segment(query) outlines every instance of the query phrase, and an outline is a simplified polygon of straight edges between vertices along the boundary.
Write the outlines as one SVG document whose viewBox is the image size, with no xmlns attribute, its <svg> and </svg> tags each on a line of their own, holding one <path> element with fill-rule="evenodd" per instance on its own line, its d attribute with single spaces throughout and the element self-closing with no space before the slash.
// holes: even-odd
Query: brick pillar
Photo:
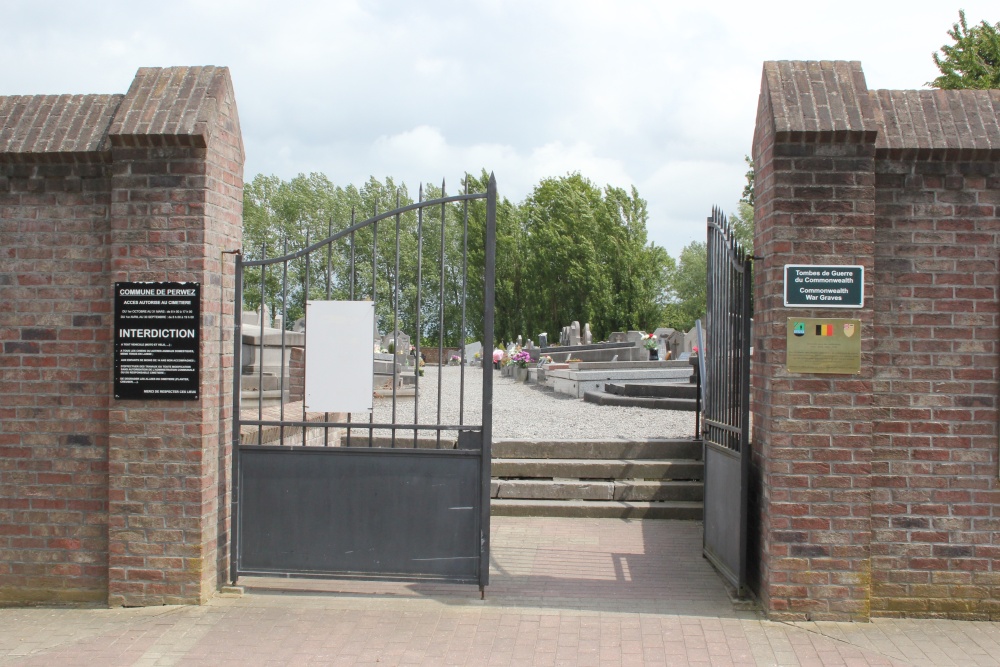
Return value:
<svg viewBox="0 0 1000 667">
<path fill-rule="evenodd" d="M 874 162 L 876 127 L 860 63 L 840 62 L 765 62 L 754 144 L 756 177 L 755 244 L 755 295 L 753 393 L 753 505 L 751 519 L 753 555 L 760 555 L 755 587 L 769 617 L 779 619 L 868 619 L 871 571 L 872 341 L 873 334 L 872 285 L 874 262 Z M 787 317 L 840 317 L 861 319 L 862 362 L 860 375 L 794 374 L 785 370 Z M 783 307 L 783 268 L 785 264 L 844 264 L 865 266 L 865 307 L 856 311 Z"/>
<path fill-rule="evenodd" d="M 232 422 L 232 374 L 233 260 L 222 252 L 240 247 L 241 231 L 243 153 L 229 70 L 214 67 L 140 68 L 109 129 L 112 160 L 111 202 L 111 281 L 193 281 L 201 284 L 200 399 L 196 401 L 112 401 L 109 418 L 108 599 L 111 606 L 199 603 L 211 596 L 225 575 L 229 528 L 227 483 Z"/>
</svg>

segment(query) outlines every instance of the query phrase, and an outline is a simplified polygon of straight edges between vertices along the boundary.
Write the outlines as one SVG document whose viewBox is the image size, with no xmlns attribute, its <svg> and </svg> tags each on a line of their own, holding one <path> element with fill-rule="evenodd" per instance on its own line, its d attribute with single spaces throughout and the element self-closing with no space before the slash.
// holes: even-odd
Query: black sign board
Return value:
<svg viewBox="0 0 1000 667">
<path fill-rule="evenodd" d="M 114 335 L 114 395 L 116 399 L 197 400 L 199 396 L 200 284 L 181 282 L 116 282 L 115 286 Z"/>
<path fill-rule="evenodd" d="M 864 270 L 863 266 L 784 265 L 784 306 L 791 307 L 826 308 L 859 308 L 864 306 Z"/>
</svg>

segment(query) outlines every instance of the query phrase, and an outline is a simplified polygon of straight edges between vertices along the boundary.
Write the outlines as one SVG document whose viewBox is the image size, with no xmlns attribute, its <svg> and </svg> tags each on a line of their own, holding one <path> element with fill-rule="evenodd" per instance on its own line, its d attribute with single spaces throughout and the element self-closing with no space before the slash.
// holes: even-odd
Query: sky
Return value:
<svg viewBox="0 0 1000 667">
<path fill-rule="evenodd" d="M 324 0 L 159 2 L 3 0 L 0 16 L 0 94 L 125 93 L 140 66 L 221 65 L 231 69 L 246 152 L 245 181 L 260 173 L 288 179 L 300 173 L 322 172 L 340 186 L 389 176 L 415 192 L 420 181 L 457 187 L 464 172 L 494 171 L 501 196 L 520 203 L 541 179 L 578 172 L 600 186 L 635 187 L 649 205 L 648 238 L 675 256 L 690 242 L 705 239 L 705 220 L 714 205 L 734 212 L 745 182 L 743 156 L 750 153 L 763 62 L 767 60 L 861 60 L 870 89 L 919 89 L 938 74 L 930 55 L 951 40 L 946 34 L 963 7 L 970 22 L 1000 22 L 997 0 L 907 0 L 770 1 L 697 3 L 668 0 Z"/>
</svg>

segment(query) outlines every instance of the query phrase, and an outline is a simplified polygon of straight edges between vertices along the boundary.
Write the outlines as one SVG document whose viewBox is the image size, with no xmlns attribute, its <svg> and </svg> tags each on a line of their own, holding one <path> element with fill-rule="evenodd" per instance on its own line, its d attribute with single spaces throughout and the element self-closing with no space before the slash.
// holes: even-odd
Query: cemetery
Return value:
<svg viewBox="0 0 1000 667">
<path fill-rule="evenodd" d="M 696 347 L 694 328 L 686 334 L 670 328 L 658 328 L 651 335 L 641 331 L 611 332 L 608 341 L 594 343 L 588 323 L 581 328 L 579 322 L 575 321 L 561 330 L 559 344 L 548 345 L 547 333 L 540 334 L 538 347 L 529 339 L 523 349 L 530 359 L 522 364 L 506 363 L 501 367 L 504 375 L 548 388 L 555 392 L 601 405 L 628 405 L 646 408 L 694 411 L 697 379 L 690 355 Z M 522 351 L 520 335 L 517 342 L 508 344 L 505 353 L 508 359 Z"/>
<path fill-rule="evenodd" d="M 412 206 L 440 210 L 437 281 L 415 289 L 416 324 L 397 326 L 399 270 L 385 278 L 385 246 L 401 206 L 280 257 L 242 254 L 243 144 L 229 71 L 218 67 L 142 68 L 125 94 L 0 97 L 0 215 L 13 268 L 0 275 L 4 313 L 4 433 L 0 445 L 1 603 L 96 603 L 119 607 L 204 603 L 244 575 L 383 576 L 488 585 L 490 515 L 704 518 L 705 534 L 738 534 L 739 587 L 756 595 L 765 614 L 777 620 L 866 620 L 874 616 L 998 617 L 997 442 L 997 264 L 1000 124 L 995 90 L 869 90 L 859 62 L 765 62 L 754 142 L 757 261 L 738 249 L 719 210 L 709 219 L 709 239 L 721 236 L 734 252 L 726 276 L 753 310 L 708 310 L 706 329 L 723 337 L 732 312 L 741 334 L 700 345 L 689 330 L 619 331 L 596 341 L 589 323 L 570 322 L 556 337 L 507 343 L 493 368 L 497 182 L 491 175 L 482 191 L 448 195 L 443 188 Z M 340 368 L 307 374 L 328 330 L 247 305 L 244 270 L 285 268 L 308 253 L 339 242 L 351 260 L 306 262 L 298 297 L 318 294 L 317 275 L 349 286 L 349 299 L 312 301 L 327 306 L 363 306 L 371 319 L 351 332 L 360 343 L 333 361 L 361 361 L 350 381 Z M 484 224 L 480 344 L 454 347 L 469 332 L 465 281 L 445 296 L 445 264 L 466 258 L 469 217 Z M 829 300 L 789 302 L 786 266 L 857 281 L 854 300 L 831 316 Z M 700 381 L 728 391 L 743 411 L 739 425 L 708 418 L 695 440 L 690 395 Z M 315 378 L 349 405 L 309 410 Z M 712 501 L 742 493 L 736 509 L 712 524 Z M 716 477 L 708 451 L 735 464 Z M 457 335 L 445 345 L 446 307 Z M 504 409 L 508 388 L 523 401 Z M 355 250 L 371 272 L 359 278 Z M 420 348 L 433 329 L 437 344 Z"/>
</svg>

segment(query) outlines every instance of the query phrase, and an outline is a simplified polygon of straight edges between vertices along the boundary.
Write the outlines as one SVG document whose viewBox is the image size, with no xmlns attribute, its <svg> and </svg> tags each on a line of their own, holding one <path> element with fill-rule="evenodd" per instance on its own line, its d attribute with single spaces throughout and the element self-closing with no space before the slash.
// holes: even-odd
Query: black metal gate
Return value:
<svg viewBox="0 0 1000 667">
<path fill-rule="evenodd" d="M 736 589 L 738 595 L 744 595 L 747 569 L 747 511 L 750 456 L 749 431 L 752 259 L 733 237 L 732 231 L 721 210 L 714 208 L 707 227 L 707 339 L 701 349 L 704 401 L 703 439 L 705 471 L 704 531 L 703 554 Z"/>
<path fill-rule="evenodd" d="M 397 192 L 396 208 L 356 223 L 354 210 L 345 228 L 334 234 L 331 220 L 327 237 L 268 260 L 265 247 L 255 260 L 237 256 L 235 349 L 231 579 L 245 575 L 449 581 L 487 586 L 489 578 L 489 508 L 492 408 L 492 375 L 489 362 L 473 368 L 462 361 L 447 369 L 446 339 L 463 359 L 468 335 L 475 334 L 492 351 L 495 259 L 496 181 L 491 175 L 485 191 L 461 194 L 436 196 L 403 205 Z M 379 331 L 391 327 L 389 348 L 378 354 L 372 372 L 378 383 L 370 414 L 308 412 L 304 389 L 307 347 L 296 349 L 305 337 L 288 327 L 289 314 L 303 313 L 302 327 L 308 334 L 307 301 L 372 301 Z M 458 382 L 458 403 L 442 405 L 442 386 Z M 259 306 L 259 322 L 243 324 L 243 308 Z M 282 322 L 271 329 L 266 306 L 271 301 Z M 411 327 L 413 350 L 402 349 L 405 334 L 399 327 Z M 423 357 L 436 348 L 439 365 L 423 364 Z"/>
</svg>

